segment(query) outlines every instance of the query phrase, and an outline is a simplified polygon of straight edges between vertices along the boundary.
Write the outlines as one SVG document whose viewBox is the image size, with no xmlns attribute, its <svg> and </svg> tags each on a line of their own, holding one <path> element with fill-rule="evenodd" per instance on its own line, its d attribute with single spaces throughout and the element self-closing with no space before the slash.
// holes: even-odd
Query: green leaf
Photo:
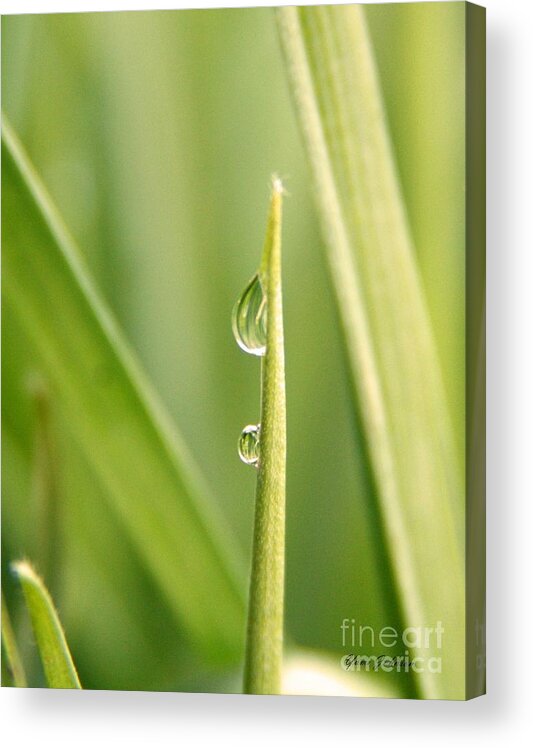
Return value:
<svg viewBox="0 0 533 748">
<path fill-rule="evenodd" d="M 32 474 L 32 482 L 36 539 L 35 561 L 47 582 L 48 588 L 52 595 L 56 596 L 61 569 L 61 522 L 58 489 L 57 460 L 53 435 L 50 398 L 46 383 L 35 373 L 28 383 L 28 389 L 31 396 L 34 413 L 34 440 Z"/>
<path fill-rule="evenodd" d="M 34 633 L 47 682 L 50 688 L 81 689 L 79 680 L 59 617 L 49 594 L 43 582 L 28 562 L 20 561 L 12 564 L 12 569 L 20 581 L 31 620 Z"/>
<path fill-rule="evenodd" d="M 2 593 L 1 602 L 2 619 L 1 622 L 1 636 L 3 653 L 2 662 L 2 673 L 5 670 L 10 682 L 16 687 L 27 687 L 26 676 L 8 611 L 3 594 Z M 7 684 L 2 677 L 2 685 L 9 685 Z"/>
<path fill-rule="evenodd" d="M 21 147 L 8 127 L 2 128 L 3 222 L 3 301 L 27 335 L 41 361 L 42 372 L 50 386 L 51 396 L 65 414 L 72 437 L 78 442 L 109 498 L 110 504 L 166 598 L 179 623 L 206 655 L 217 660 L 235 660 L 240 656 L 245 612 L 241 567 L 235 545 L 183 440 L 167 417 L 91 279 L 79 253 Z"/>
<path fill-rule="evenodd" d="M 440 619 L 445 630 L 441 649 L 433 635 L 428 648 L 414 644 L 412 655 L 443 657 L 444 672 L 417 675 L 421 694 L 427 698 L 462 698 L 461 685 L 464 681 L 464 481 L 460 472 L 436 349 L 397 176 L 375 65 L 361 5 L 280 8 L 277 12 L 291 86 L 312 171 L 330 272 L 337 299 L 355 410 L 363 428 L 368 456 L 378 495 L 380 522 L 391 562 L 397 596 L 406 626 L 436 626 Z M 446 583 L 435 585 L 435 570 L 447 569 Z"/>
<path fill-rule="evenodd" d="M 283 611 L 284 589 L 285 537 L 286 416 L 285 374 L 281 272 L 281 236 L 282 186 L 280 179 L 274 178 L 267 232 L 259 275 L 267 306 L 266 350 L 262 362 L 261 418 L 260 427 L 260 454 L 258 466 L 246 652 L 244 678 L 244 692 L 260 694 L 276 694 L 281 692 L 283 641 Z"/>
</svg>

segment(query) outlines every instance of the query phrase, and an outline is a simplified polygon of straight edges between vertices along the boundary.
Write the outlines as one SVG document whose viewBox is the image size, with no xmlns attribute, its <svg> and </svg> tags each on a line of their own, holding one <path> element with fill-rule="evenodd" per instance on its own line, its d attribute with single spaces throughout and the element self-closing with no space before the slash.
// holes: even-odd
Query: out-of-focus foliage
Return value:
<svg viewBox="0 0 533 748">
<path fill-rule="evenodd" d="M 432 326 L 400 190 L 364 8 L 357 5 L 279 8 L 278 18 L 292 89 L 311 165 L 332 282 L 335 289 L 347 363 L 352 383 L 354 416 L 360 419 L 374 482 L 385 547 L 392 564 L 381 573 L 393 580 L 404 625 L 445 619 L 446 639 L 421 641 L 411 648 L 412 656 L 440 657 L 447 663 L 443 672 L 431 673 L 427 667 L 415 676 L 423 698 L 450 698 L 462 696 L 461 685 L 464 679 L 464 491 Z M 446 580 L 440 578 L 438 569 L 446 569 Z"/>
<path fill-rule="evenodd" d="M 341 656 L 341 622 L 346 617 L 377 627 L 395 624 L 395 608 L 383 574 L 383 552 L 375 532 L 374 504 L 360 431 L 351 421 L 345 364 L 309 185 L 309 173 L 292 109 L 272 14 L 268 9 L 7 17 L 2 19 L 3 107 L 60 210 L 106 300 L 205 475 L 219 508 L 234 531 L 241 556 L 249 559 L 255 475 L 237 459 L 236 444 L 241 428 L 259 415 L 256 365 L 233 344 L 230 311 L 246 276 L 253 273 L 263 237 L 265 204 L 272 171 L 286 178 L 284 230 L 284 300 L 288 420 L 286 626 L 294 642 Z M 60 572 L 54 593 L 84 687 L 239 691 L 241 662 L 222 669 L 208 663 L 176 621 L 113 511 L 107 491 L 67 427 L 69 416 L 54 400 L 50 404 L 58 476 Z M 367 11 L 410 220 L 444 370 L 458 444 L 462 444 L 463 323 L 460 314 L 463 286 L 464 228 L 462 180 L 464 72 L 457 46 L 462 42 L 460 14 L 433 5 L 368 7 Z M 35 349 L 8 308 L 3 317 L 3 560 L 34 553 L 35 407 L 27 377 L 40 372 Z M 19 598 L 10 579 L 3 580 L 24 656 L 31 654 Z M 399 685 L 408 694 L 410 685 L 399 675 Z M 62 298 L 49 299 L 59 312 Z"/>
<path fill-rule="evenodd" d="M 54 401 L 58 409 L 67 414 L 68 435 L 77 441 L 97 479 L 105 489 L 112 508 L 181 625 L 206 655 L 215 660 L 235 659 L 242 649 L 241 622 L 245 603 L 232 542 L 224 534 L 224 518 L 218 515 L 181 436 L 172 428 L 89 277 L 72 242 L 9 127 L 4 123 L 2 132 L 4 271 L 4 309 L 19 322 L 36 354 L 36 365 L 51 387 L 47 390 L 32 387 L 37 402 L 36 419 L 39 452 L 35 456 L 36 479 L 51 472 L 48 466 L 53 461 L 50 423 L 45 437 L 43 401 Z M 51 486 L 39 493 L 34 521 L 41 537 L 41 546 L 56 546 L 61 502 L 53 495 Z M 44 548 L 36 549 L 47 576 L 54 580 L 60 573 L 61 559 L 51 558 Z M 61 306 L 50 305 L 50 299 L 61 299 Z M 44 455 L 41 442 L 48 441 L 50 446 Z M 54 573 L 48 568 L 54 560 Z"/>
</svg>

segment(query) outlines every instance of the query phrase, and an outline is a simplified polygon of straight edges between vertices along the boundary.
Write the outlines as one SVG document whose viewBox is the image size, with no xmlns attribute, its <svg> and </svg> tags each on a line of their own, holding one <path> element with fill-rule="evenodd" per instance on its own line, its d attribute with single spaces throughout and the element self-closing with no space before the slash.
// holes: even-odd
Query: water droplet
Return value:
<svg viewBox="0 0 533 748">
<path fill-rule="evenodd" d="M 266 335 L 267 307 L 266 298 L 258 274 L 256 274 L 249 283 L 234 307 L 232 317 L 232 328 L 237 343 L 241 349 L 248 353 L 259 356 L 264 356 L 266 348 Z"/>
<path fill-rule="evenodd" d="M 256 425 L 249 425 L 244 428 L 239 438 L 238 451 L 241 459 L 244 463 L 257 467 L 260 455 L 260 424 Z"/>
</svg>

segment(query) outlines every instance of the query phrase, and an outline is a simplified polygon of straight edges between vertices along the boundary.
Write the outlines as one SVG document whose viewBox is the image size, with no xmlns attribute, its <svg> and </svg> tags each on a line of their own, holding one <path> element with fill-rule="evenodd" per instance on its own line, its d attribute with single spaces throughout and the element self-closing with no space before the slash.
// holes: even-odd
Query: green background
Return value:
<svg viewBox="0 0 533 748">
<path fill-rule="evenodd" d="M 341 655 L 340 624 L 345 617 L 377 627 L 395 624 L 379 540 L 374 533 L 372 490 L 362 454 L 361 436 L 352 420 L 341 343 L 310 187 L 310 177 L 291 104 L 271 9 L 8 16 L 2 19 L 2 105 L 84 255 L 98 285 L 208 481 L 233 533 L 246 571 L 251 549 L 255 473 L 237 459 L 236 444 L 242 426 L 258 421 L 259 363 L 239 351 L 231 335 L 231 306 L 255 270 L 264 235 L 270 174 L 283 176 L 289 193 L 284 212 L 284 295 L 288 418 L 286 623 L 292 643 Z M 404 196 L 437 340 L 458 444 L 462 454 L 464 409 L 464 3 L 367 6 L 367 10 Z M 238 690 L 240 662 L 223 669 L 201 657 L 177 626 L 68 428 L 69 414 L 50 403 L 58 472 L 61 519 L 56 598 L 83 685 L 90 688 Z M 34 552 L 35 412 L 27 378 L 39 371 L 39 359 L 7 308 L 3 320 L 3 562 Z M 20 596 L 7 576 L 4 582 L 18 633 L 29 656 L 32 652 Z"/>
</svg>

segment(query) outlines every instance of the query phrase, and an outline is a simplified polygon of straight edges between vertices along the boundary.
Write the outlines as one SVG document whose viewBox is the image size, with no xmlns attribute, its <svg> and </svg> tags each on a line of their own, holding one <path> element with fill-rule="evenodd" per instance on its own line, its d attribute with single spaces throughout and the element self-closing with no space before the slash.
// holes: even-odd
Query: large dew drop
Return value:
<svg viewBox="0 0 533 748">
<path fill-rule="evenodd" d="M 246 464 L 257 467 L 260 455 L 260 424 L 256 425 L 249 425 L 244 428 L 239 439 L 238 450 L 241 460 Z"/>
<path fill-rule="evenodd" d="M 265 355 L 266 344 L 267 304 L 258 273 L 252 279 L 235 305 L 232 314 L 232 328 L 237 343 L 242 350 L 253 355 L 261 356 Z"/>
</svg>

